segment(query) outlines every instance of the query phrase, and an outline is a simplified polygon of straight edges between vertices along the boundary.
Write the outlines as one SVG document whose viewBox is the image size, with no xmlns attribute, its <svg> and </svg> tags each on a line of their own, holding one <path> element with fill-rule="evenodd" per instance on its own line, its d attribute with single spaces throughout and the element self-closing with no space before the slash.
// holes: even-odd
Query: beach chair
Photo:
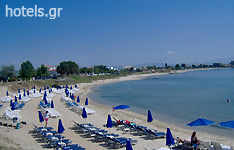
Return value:
<svg viewBox="0 0 234 150">
<path fill-rule="evenodd" d="M 210 143 L 208 142 L 203 141 L 201 145 L 204 145 L 202 146 L 204 147 L 199 149 L 209 150 L 213 150 L 213 149 Z"/>
<path fill-rule="evenodd" d="M 220 143 L 212 141 L 211 140 L 211 145 L 213 145 L 214 149 L 215 150 L 223 150 L 221 145 L 220 144 Z"/>
</svg>

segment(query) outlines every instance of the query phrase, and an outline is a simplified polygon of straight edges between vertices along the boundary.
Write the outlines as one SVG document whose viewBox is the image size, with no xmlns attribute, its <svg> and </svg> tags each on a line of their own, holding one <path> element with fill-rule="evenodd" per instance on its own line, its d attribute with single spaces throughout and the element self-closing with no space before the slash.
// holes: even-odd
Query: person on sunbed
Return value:
<svg viewBox="0 0 234 150">
<path fill-rule="evenodd" d="M 47 127 L 48 123 L 49 116 L 49 112 L 47 110 L 44 117 L 45 123 L 45 127 Z"/>
<path fill-rule="evenodd" d="M 197 147 L 200 143 L 200 142 L 197 137 L 196 134 L 195 130 L 192 134 L 191 139 L 191 144 L 193 147 Z"/>
</svg>

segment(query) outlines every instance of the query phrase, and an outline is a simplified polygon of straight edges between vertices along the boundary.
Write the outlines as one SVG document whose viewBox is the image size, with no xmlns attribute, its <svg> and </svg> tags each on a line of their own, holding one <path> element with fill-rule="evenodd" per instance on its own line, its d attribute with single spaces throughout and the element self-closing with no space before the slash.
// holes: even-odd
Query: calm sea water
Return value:
<svg viewBox="0 0 234 150">
<path fill-rule="evenodd" d="M 146 115 L 149 108 L 153 114 L 153 117 L 158 120 L 184 127 L 189 123 L 197 118 L 202 117 L 217 122 L 234 120 L 234 69 L 215 69 L 217 70 L 194 71 L 178 74 L 174 74 L 159 76 L 154 76 L 148 77 L 142 80 L 121 82 L 115 83 L 94 87 L 93 92 L 88 95 L 96 102 L 111 106 L 121 104 L 131 105 L 131 110 Z M 211 127 L 206 127 L 205 131 L 216 134 L 230 136 L 230 129 L 221 128 L 216 126 Z M 229 103 L 225 102 L 228 98 L 232 101 Z"/>
</svg>

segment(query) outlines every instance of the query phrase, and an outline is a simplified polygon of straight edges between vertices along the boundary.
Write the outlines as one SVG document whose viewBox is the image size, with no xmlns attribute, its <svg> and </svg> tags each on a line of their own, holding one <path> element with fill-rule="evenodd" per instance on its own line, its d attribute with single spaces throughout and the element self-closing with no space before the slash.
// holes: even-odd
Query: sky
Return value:
<svg viewBox="0 0 234 150">
<path fill-rule="evenodd" d="M 74 61 L 81 66 L 90 66 L 103 64 L 109 66 L 120 66 L 150 63 L 185 63 L 204 62 L 222 59 L 230 59 L 234 58 L 234 0 L 68 0 L 0 0 L 0 66 L 14 64 L 18 69 L 23 61 L 30 60 L 35 67 L 37 67 L 42 64 L 53 65 L 57 65 L 62 61 Z M 23 6 L 27 8 L 34 8 L 35 5 L 46 9 L 53 8 L 63 8 L 60 17 L 53 20 L 47 18 L 25 17 L 5 17 L 5 6 L 12 8 L 20 8 Z"/>
</svg>

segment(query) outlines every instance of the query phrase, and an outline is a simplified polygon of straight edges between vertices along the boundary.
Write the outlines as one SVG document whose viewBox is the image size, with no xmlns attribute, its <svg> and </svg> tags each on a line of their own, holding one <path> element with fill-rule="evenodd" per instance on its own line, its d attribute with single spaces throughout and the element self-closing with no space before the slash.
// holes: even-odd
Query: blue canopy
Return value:
<svg viewBox="0 0 234 150">
<path fill-rule="evenodd" d="M 113 106 L 113 110 L 122 109 L 126 109 L 131 107 L 127 105 L 119 105 L 114 107 Z"/>
<path fill-rule="evenodd" d="M 11 99 L 10 101 L 10 105 L 11 107 L 13 103 Z"/>
<path fill-rule="evenodd" d="M 166 139 L 166 145 L 168 146 L 175 145 L 174 139 L 171 132 L 169 128 L 167 128 Z"/>
<path fill-rule="evenodd" d="M 233 130 L 234 126 L 234 121 L 229 121 L 225 122 L 222 122 L 218 124 L 223 127 L 232 128 Z"/>
<path fill-rule="evenodd" d="M 48 102 L 46 98 L 44 100 L 46 106 L 48 103 Z"/>
<path fill-rule="evenodd" d="M 82 117 L 85 118 L 87 118 L 87 113 L 85 109 L 85 107 L 83 107 Z"/>
<path fill-rule="evenodd" d="M 147 121 L 148 122 L 152 122 L 153 120 L 153 118 L 150 110 L 148 110 Z"/>
<path fill-rule="evenodd" d="M 17 97 L 15 95 L 15 102 L 17 102 Z"/>
<path fill-rule="evenodd" d="M 127 139 L 126 150 L 133 150 L 132 145 L 131 147 L 131 142 L 128 140 Z"/>
<path fill-rule="evenodd" d="M 12 103 L 11 108 L 11 110 L 15 110 L 15 105 L 16 104 Z"/>
<path fill-rule="evenodd" d="M 88 105 L 88 98 L 86 98 L 85 105 Z"/>
<path fill-rule="evenodd" d="M 38 111 L 39 117 L 39 122 L 43 122 L 44 120 L 43 116 L 42 115 L 41 111 Z"/>
<path fill-rule="evenodd" d="M 188 124 L 187 125 L 191 127 L 196 126 L 206 126 L 210 125 L 215 124 L 215 122 L 202 118 L 200 118 Z"/>
<path fill-rule="evenodd" d="M 59 119 L 58 128 L 58 133 L 63 133 L 65 129 L 64 129 L 61 119 Z"/>
<path fill-rule="evenodd" d="M 54 108 L 54 104 L 52 99 L 51 102 L 51 108 Z"/>
<path fill-rule="evenodd" d="M 77 98 L 77 102 L 80 103 L 80 99 L 78 95 Z"/>
<path fill-rule="evenodd" d="M 107 124 L 107 128 L 112 128 L 113 126 L 112 120 L 110 114 L 108 114 Z"/>
<path fill-rule="evenodd" d="M 6 96 L 9 96 L 8 90 L 6 93 Z"/>
</svg>

